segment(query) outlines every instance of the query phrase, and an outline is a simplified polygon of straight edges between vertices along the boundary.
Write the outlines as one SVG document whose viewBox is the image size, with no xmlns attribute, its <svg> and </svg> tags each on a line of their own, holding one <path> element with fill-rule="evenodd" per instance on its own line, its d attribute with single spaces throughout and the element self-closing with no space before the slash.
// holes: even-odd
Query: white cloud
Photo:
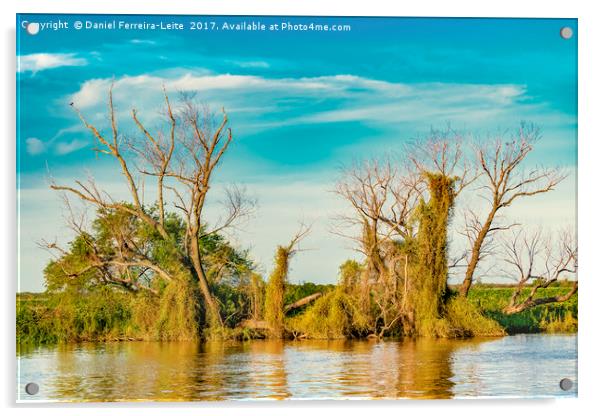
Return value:
<svg viewBox="0 0 602 416">
<path fill-rule="evenodd" d="M 65 155 L 73 152 L 83 148 L 89 143 L 83 140 L 75 139 L 67 142 L 60 142 L 55 145 L 54 149 L 56 154 L 61 155 Z"/>
<path fill-rule="evenodd" d="M 99 103 L 102 97 L 106 96 L 110 84 L 110 80 L 94 79 L 85 82 L 77 93 L 74 94 L 71 99 L 77 106 L 84 108 Z"/>
<path fill-rule="evenodd" d="M 232 60 L 227 62 L 230 63 L 239 67 L 243 68 L 264 69 L 268 68 L 270 67 L 269 63 L 268 63 L 264 61 L 247 61 Z"/>
<path fill-rule="evenodd" d="M 403 84 L 393 84 L 381 81 L 369 80 L 353 77 L 349 77 L 344 80 L 351 85 L 362 86 L 372 96 L 375 91 L 385 95 L 386 99 L 382 100 L 382 95 L 375 97 L 367 97 L 353 105 L 341 108 L 311 114 L 289 122 L 320 122 L 365 121 L 387 122 L 414 121 L 422 119 L 435 120 L 450 120 L 463 121 L 467 119 L 491 118 L 513 105 L 518 106 L 526 91 L 524 87 L 517 85 L 446 84 L 437 83 Z"/>
<path fill-rule="evenodd" d="M 529 102 L 525 86 L 509 84 L 492 85 L 484 84 L 399 83 L 344 74 L 314 77 L 286 78 L 270 78 L 252 75 L 222 74 L 209 73 L 203 70 L 193 72 L 173 69 L 161 74 L 144 74 L 136 76 L 126 76 L 116 79 L 92 79 L 83 83 L 79 90 L 63 100 L 74 102 L 99 122 L 106 120 L 106 97 L 112 82 L 114 87 L 113 95 L 119 117 L 133 107 L 147 114 L 153 113 L 162 102 L 162 86 L 170 92 L 185 91 L 198 92 L 203 101 L 216 108 L 224 106 L 233 114 L 232 108 L 243 109 L 249 105 L 249 96 L 253 97 L 253 107 L 272 110 L 259 111 L 256 116 L 248 110 L 246 115 L 237 114 L 237 128 L 257 131 L 290 125 L 357 121 L 398 127 L 405 122 L 421 125 L 423 131 L 431 126 L 451 122 L 455 125 L 471 127 L 513 125 L 525 118 L 537 122 L 543 115 L 552 116 L 557 121 L 567 119 L 543 105 Z"/>
<path fill-rule="evenodd" d="M 29 154 L 34 155 L 38 155 L 44 153 L 46 150 L 46 144 L 41 140 L 37 138 L 32 137 L 26 139 L 26 149 Z"/>
<path fill-rule="evenodd" d="M 65 53 L 67 54 L 59 53 L 54 54 L 48 53 L 38 53 L 34 54 L 18 56 L 17 63 L 17 72 L 31 72 L 35 73 L 39 71 L 66 66 L 82 66 L 87 65 L 86 59 L 78 57 L 72 53 Z"/>
<path fill-rule="evenodd" d="M 135 44 L 141 44 L 152 45 L 156 45 L 157 43 L 157 42 L 152 40 L 138 39 L 132 39 L 130 42 L 130 43 Z"/>
<path fill-rule="evenodd" d="M 73 139 L 69 141 L 57 142 L 60 137 L 66 134 L 78 133 L 86 130 L 80 125 L 72 125 L 72 126 L 61 129 L 51 138 L 49 140 L 43 141 L 38 138 L 32 137 L 26 139 L 26 150 L 31 155 L 40 155 L 54 148 L 54 153 L 58 155 L 63 155 L 68 154 L 85 147 L 88 142 L 80 139 Z"/>
<path fill-rule="evenodd" d="M 90 107 L 104 102 L 109 88 L 113 84 L 114 95 L 118 101 L 120 94 L 131 99 L 138 97 L 148 97 L 149 94 L 162 92 L 163 85 L 170 92 L 180 91 L 191 91 L 234 90 L 241 92 L 252 90 L 271 92 L 278 90 L 288 92 L 294 90 L 306 94 L 317 91 L 326 92 L 334 92 L 338 90 L 344 90 L 349 82 L 338 77 L 292 78 L 279 78 L 273 79 L 249 75 L 220 74 L 200 75 L 193 74 L 188 72 L 177 76 L 167 77 L 146 74 L 135 76 L 125 76 L 115 80 L 109 79 L 94 79 L 84 82 L 78 91 L 71 96 L 71 100 L 80 108 Z"/>
</svg>

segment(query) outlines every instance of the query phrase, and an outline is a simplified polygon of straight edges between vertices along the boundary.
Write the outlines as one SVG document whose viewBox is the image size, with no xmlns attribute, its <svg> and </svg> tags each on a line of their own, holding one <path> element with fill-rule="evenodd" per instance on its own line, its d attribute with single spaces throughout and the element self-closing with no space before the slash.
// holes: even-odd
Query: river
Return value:
<svg viewBox="0 0 602 416">
<path fill-rule="evenodd" d="M 556 335 L 538 334 L 464 340 L 342 341 L 258 341 L 222 343 L 168 342 L 133 342 L 66 345 L 25 350 L 17 357 L 18 383 L 17 398 L 22 401 L 42 400 L 51 401 L 177 401 L 275 399 L 413 398 L 496 397 L 540 397 L 577 396 L 577 335 Z M 30 382 L 38 383 L 40 389 L 36 395 L 28 396 L 23 387 Z M 566 377 L 576 382 L 570 391 L 559 389 L 559 380 Z"/>
</svg>

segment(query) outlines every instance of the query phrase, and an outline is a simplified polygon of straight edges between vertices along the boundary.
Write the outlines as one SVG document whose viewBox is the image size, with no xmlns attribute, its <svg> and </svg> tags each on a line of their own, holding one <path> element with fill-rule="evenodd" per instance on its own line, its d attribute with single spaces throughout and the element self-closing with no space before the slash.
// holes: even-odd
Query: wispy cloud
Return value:
<svg viewBox="0 0 602 416">
<path fill-rule="evenodd" d="M 163 85 L 169 91 L 199 91 L 207 101 L 219 101 L 219 106 L 241 107 L 249 93 L 253 94 L 255 104 L 272 106 L 278 102 L 280 113 L 290 110 L 291 114 L 265 119 L 258 117 L 252 121 L 255 126 L 275 127 L 281 125 L 359 121 L 391 123 L 395 122 L 426 119 L 464 122 L 469 118 L 473 120 L 482 118 L 491 119 L 503 112 L 511 111 L 524 115 L 529 97 L 525 86 L 510 84 L 491 84 L 403 83 L 373 79 L 347 74 L 312 77 L 288 78 L 273 78 L 251 75 L 185 72 L 174 70 L 166 75 L 148 74 L 121 77 L 115 80 L 106 78 L 89 80 L 83 83 L 78 91 L 67 98 L 81 108 L 89 108 L 105 104 L 108 90 L 113 83 L 115 103 L 147 106 L 161 97 L 152 97 L 161 93 Z"/>
<path fill-rule="evenodd" d="M 26 152 L 33 156 L 43 154 L 53 149 L 55 154 L 60 155 L 65 155 L 84 148 L 88 142 L 80 139 L 73 139 L 69 141 L 57 142 L 62 136 L 75 133 L 79 133 L 85 130 L 82 125 L 74 125 L 59 130 L 53 137 L 47 140 L 42 140 L 35 137 L 26 138 Z"/>
<path fill-rule="evenodd" d="M 460 119 L 467 117 L 473 119 L 485 116 L 491 117 L 503 111 L 509 106 L 516 105 L 524 98 L 525 88 L 518 85 L 441 84 L 424 83 L 403 85 L 386 83 L 381 81 L 365 80 L 361 82 L 349 81 L 362 85 L 370 96 L 344 108 L 335 109 L 301 117 L 291 122 L 330 122 L 353 121 L 377 121 L 381 122 L 402 121 L 408 121 L 426 118 L 431 120 Z M 375 96 L 374 92 L 380 92 L 381 96 Z M 387 99 L 383 100 L 383 94 Z"/>
<path fill-rule="evenodd" d="M 34 137 L 31 137 L 26 139 L 26 149 L 29 154 L 33 155 L 37 155 L 41 154 L 45 152 L 47 147 L 45 142 L 39 139 Z"/>
<path fill-rule="evenodd" d="M 262 69 L 266 69 L 270 67 L 270 63 L 263 61 L 255 61 L 235 60 L 230 60 L 226 62 L 241 68 Z"/>
<path fill-rule="evenodd" d="M 70 141 L 64 142 L 60 142 L 55 145 L 55 153 L 59 155 L 63 155 L 71 153 L 81 149 L 85 147 L 89 142 L 79 139 L 75 139 Z"/>
<path fill-rule="evenodd" d="M 142 119 L 154 128 L 157 114 L 162 104 L 162 85 L 175 97 L 178 91 L 198 92 L 197 97 L 214 109 L 225 108 L 230 115 L 237 134 L 242 137 L 254 137 L 259 134 L 274 135 L 286 128 L 288 133 L 298 127 L 324 125 L 335 130 L 339 124 L 357 123 L 376 132 L 369 139 L 337 145 L 325 143 L 325 146 L 335 146 L 337 150 L 329 153 L 332 157 L 347 159 L 353 154 L 371 152 L 381 146 L 389 146 L 393 137 L 403 140 L 425 133 L 432 127 L 440 127 L 450 122 L 455 128 L 483 134 L 500 129 L 512 128 L 525 119 L 545 128 L 546 144 L 556 151 L 567 147 L 566 138 L 558 135 L 551 137 L 550 133 L 570 130 L 577 119 L 542 100 L 532 97 L 526 85 L 514 84 L 443 83 L 437 82 L 404 83 L 346 74 L 310 77 L 285 77 L 281 78 L 242 74 L 212 73 L 203 68 L 195 71 L 173 68 L 165 71 L 131 76 L 92 79 L 81 84 L 78 90 L 60 100 L 65 103 L 74 101 L 99 128 L 108 128 L 106 114 L 107 93 L 112 82 L 114 86 L 113 96 L 121 130 L 125 132 L 132 127 L 129 113 L 133 107 L 139 110 Z"/>
<path fill-rule="evenodd" d="M 269 92 L 277 89 L 290 92 L 291 90 L 300 91 L 306 94 L 311 91 L 333 91 L 345 89 L 338 76 L 330 77 L 298 78 L 267 78 L 251 75 L 222 74 L 198 75 L 191 73 L 186 73 L 178 76 L 166 77 L 146 74 L 135 76 L 125 76 L 115 80 L 109 79 L 94 79 L 86 81 L 76 93 L 72 95 L 72 101 L 81 108 L 89 107 L 101 103 L 112 83 L 116 96 L 121 92 L 126 92 L 131 97 L 133 91 L 147 96 L 151 93 L 161 92 L 163 85 L 169 91 L 190 91 L 235 90 L 239 92 L 254 90 Z"/>
<path fill-rule="evenodd" d="M 73 53 L 38 53 L 26 55 L 18 56 L 17 63 L 17 72 L 30 72 L 35 73 L 44 70 L 68 66 L 82 66 L 87 65 L 87 60 L 78 56 Z"/>
<path fill-rule="evenodd" d="M 156 45 L 157 43 L 157 42 L 153 40 L 139 39 L 132 39 L 130 42 L 130 43 L 135 44 L 141 44 L 152 45 Z"/>
</svg>

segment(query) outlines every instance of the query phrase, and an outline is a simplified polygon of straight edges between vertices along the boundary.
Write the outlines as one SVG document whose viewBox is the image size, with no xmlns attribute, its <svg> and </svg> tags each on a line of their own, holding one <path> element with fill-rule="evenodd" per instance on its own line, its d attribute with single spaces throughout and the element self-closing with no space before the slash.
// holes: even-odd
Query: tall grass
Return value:
<svg viewBox="0 0 602 416">
<path fill-rule="evenodd" d="M 198 337 L 199 325 L 198 300 L 198 295 L 193 286 L 175 281 L 167 285 L 159 297 L 144 293 L 132 294 L 107 286 L 101 287 L 88 292 L 70 290 L 62 292 L 36 295 L 17 296 L 16 330 L 17 343 L 49 344 L 68 342 L 133 340 L 190 340 Z"/>
<path fill-rule="evenodd" d="M 16 318 L 18 343 L 26 342 L 40 344 L 74 341 L 107 340 L 125 338 L 130 331 L 132 312 L 129 296 L 106 288 L 87 294 L 77 296 L 71 293 L 63 293 L 55 295 L 47 295 L 43 298 L 30 296 L 22 298 L 17 297 L 17 311 Z"/>
<path fill-rule="evenodd" d="M 502 336 L 506 333 L 503 327 L 495 320 L 485 314 L 473 303 L 462 297 L 453 296 L 446 305 L 446 318 L 449 323 L 453 335 L 462 337 L 483 336 Z"/>
</svg>

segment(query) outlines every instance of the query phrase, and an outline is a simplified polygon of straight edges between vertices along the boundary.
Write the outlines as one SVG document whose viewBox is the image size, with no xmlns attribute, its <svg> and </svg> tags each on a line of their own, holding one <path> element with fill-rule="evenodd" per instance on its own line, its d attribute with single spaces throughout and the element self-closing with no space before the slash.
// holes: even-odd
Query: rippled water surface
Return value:
<svg viewBox="0 0 602 416">
<path fill-rule="evenodd" d="M 577 337 L 573 335 L 518 335 L 492 339 L 450 340 L 360 341 L 253 341 L 241 343 L 206 343 L 179 342 L 169 343 L 143 342 L 74 345 L 23 351 L 18 358 L 18 400 L 101 401 L 167 400 L 172 401 L 313 398 L 320 399 L 361 398 L 444 398 L 481 396 L 524 397 L 576 396 L 577 391 Z M 41 388 L 37 395 L 28 397 L 23 388 L 29 382 L 36 382 Z M 576 382 L 572 390 L 565 392 L 559 388 L 559 380 L 566 377 Z"/>
</svg>

